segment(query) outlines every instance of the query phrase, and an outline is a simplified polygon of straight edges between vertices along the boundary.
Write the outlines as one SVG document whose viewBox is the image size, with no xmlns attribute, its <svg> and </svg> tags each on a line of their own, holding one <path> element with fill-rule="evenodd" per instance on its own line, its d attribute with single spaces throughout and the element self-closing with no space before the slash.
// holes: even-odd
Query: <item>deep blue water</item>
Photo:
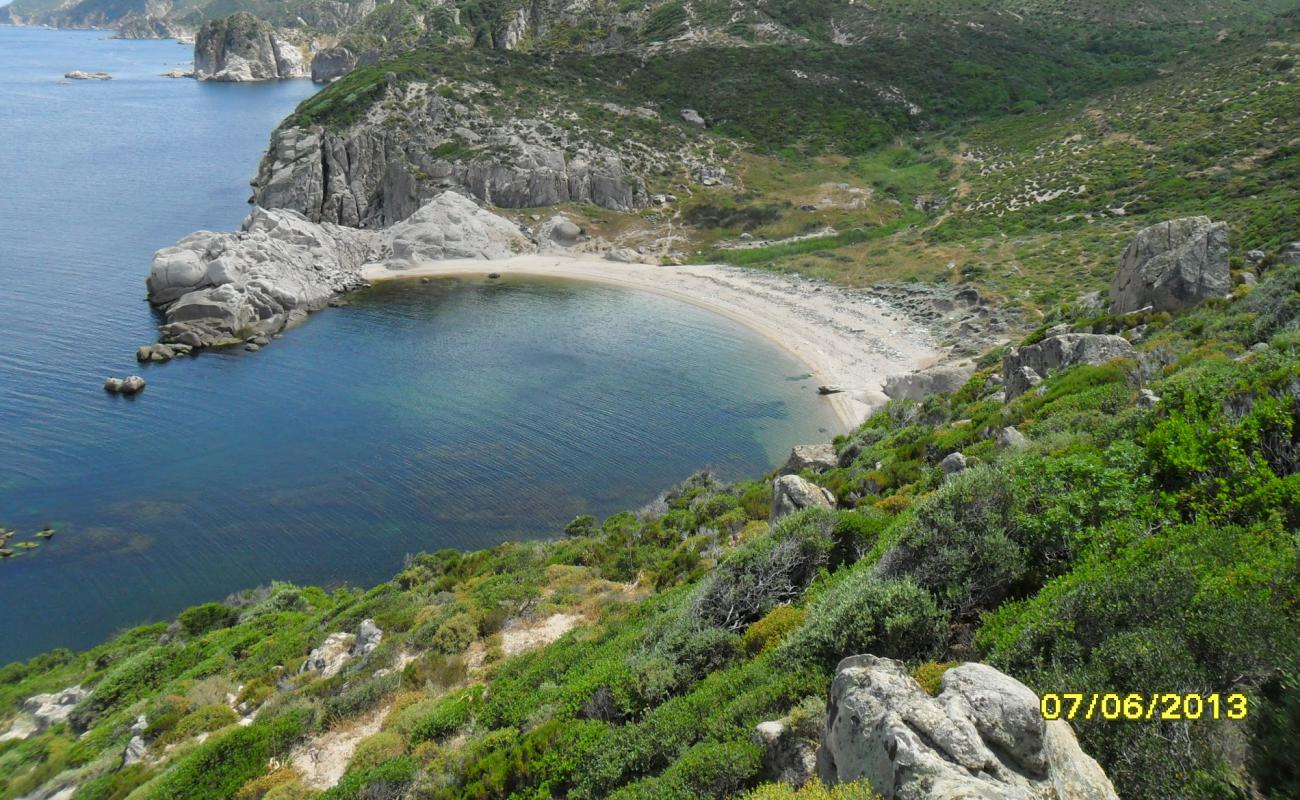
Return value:
<svg viewBox="0 0 1300 800">
<path fill-rule="evenodd" d="M 234 229 L 247 211 L 248 182 L 272 128 L 313 87 L 306 82 L 254 85 L 207 84 L 158 77 L 163 70 L 189 61 L 188 49 L 173 42 L 124 42 L 96 33 L 0 28 L 0 509 L 0 525 L 20 530 L 19 542 L 48 522 L 60 533 L 33 553 L 0 561 L 0 663 L 57 646 L 85 647 L 124 627 L 169 616 L 183 607 L 268 581 L 369 584 L 392 576 L 407 553 L 444 547 L 476 548 L 515 538 L 548 537 L 579 512 L 601 515 L 639 506 L 702 466 L 729 476 L 757 475 L 780 461 L 794 443 L 824 439 L 835 420 L 792 358 L 726 319 L 667 299 L 581 284 L 514 279 L 492 287 L 477 279 L 378 287 L 349 308 L 327 310 L 260 353 L 209 354 L 164 365 L 136 366 L 133 349 L 154 339 L 156 320 L 142 296 L 151 252 L 196 229 Z M 150 384 L 135 400 L 105 395 L 103 377 L 141 371 Z M 63 82 L 71 69 L 108 71 L 111 82 Z"/>
</svg>

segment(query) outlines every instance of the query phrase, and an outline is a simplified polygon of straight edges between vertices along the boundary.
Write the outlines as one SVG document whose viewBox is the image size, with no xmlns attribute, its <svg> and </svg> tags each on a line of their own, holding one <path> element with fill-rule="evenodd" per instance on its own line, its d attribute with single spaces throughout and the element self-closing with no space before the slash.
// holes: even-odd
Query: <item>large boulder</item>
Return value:
<svg viewBox="0 0 1300 800">
<path fill-rule="evenodd" d="M 1003 357 L 1003 378 L 1007 402 L 1031 389 L 1037 376 L 1047 376 L 1050 371 L 1085 364 L 1102 364 L 1114 359 L 1135 357 L 1135 350 L 1127 340 L 1119 336 L 1070 333 L 1045 339 L 1039 343 L 1009 350 Z"/>
<path fill-rule="evenodd" d="M 774 480 L 770 519 L 773 523 L 786 516 L 806 508 L 817 507 L 831 509 L 835 508 L 836 500 L 831 492 L 796 475 L 784 475 Z"/>
<path fill-rule="evenodd" d="M 829 785 L 863 780 L 886 800 L 1119 800 L 1115 790 L 1098 764 L 1083 752 L 1067 722 L 1043 720 L 1037 696 L 1022 683 L 984 664 L 966 663 L 943 674 L 939 696 L 931 698 L 898 661 L 861 654 L 841 661 L 830 691 L 828 718 L 818 755 L 818 776 Z"/>
<path fill-rule="evenodd" d="M 1195 217 L 1169 221 L 1142 230 L 1124 253 L 1119 271 L 1115 275 L 1109 291 L 1111 313 L 1127 313 L 1150 307 L 1160 311 L 1173 311 L 1192 306 L 1207 298 L 1224 295 L 1231 291 L 1232 284 L 1229 266 L 1229 232 L 1225 223 L 1211 221 L 1208 217 Z"/>
<path fill-rule="evenodd" d="M 309 72 L 306 60 L 299 48 L 278 35 L 268 23 L 247 12 L 239 12 L 228 17 L 208 21 L 200 29 L 195 38 L 194 53 L 194 71 L 196 79 L 231 82 L 245 82 L 307 77 Z"/>
<path fill-rule="evenodd" d="M 390 241 L 391 257 L 396 260 L 414 262 L 424 260 L 462 259 L 503 259 L 527 250 L 531 243 L 510 221 L 481 207 L 469 198 L 454 192 L 445 192 L 426 204 L 419 211 L 386 231 Z"/>
<path fill-rule="evenodd" d="M 780 471 L 781 474 L 794 474 L 807 470 L 824 471 L 836 468 L 840 464 L 833 444 L 799 445 L 794 447 L 789 458 Z"/>
<path fill-rule="evenodd" d="M 883 390 L 884 394 L 893 400 L 907 400 L 920 402 L 932 395 L 952 393 L 961 388 L 975 372 L 975 364 L 966 360 L 958 363 L 938 365 L 907 374 L 891 376 L 887 378 Z"/>
<path fill-rule="evenodd" d="M 322 644 L 311 651 L 299 670 L 300 673 L 317 672 L 323 678 L 329 678 L 339 673 L 351 657 L 356 637 L 344 632 L 336 632 L 328 635 Z"/>
</svg>

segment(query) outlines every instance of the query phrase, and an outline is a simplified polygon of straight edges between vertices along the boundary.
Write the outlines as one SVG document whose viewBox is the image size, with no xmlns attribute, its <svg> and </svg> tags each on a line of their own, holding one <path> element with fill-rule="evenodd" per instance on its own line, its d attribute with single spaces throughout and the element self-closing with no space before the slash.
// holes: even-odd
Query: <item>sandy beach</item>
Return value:
<svg viewBox="0 0 1300 800">
<path fill-rule="evenodd" d="M 879 298 L 860 291 L 806 279 L 719 265 L 661 266 L 552 255 L 523 255 L 504 260 L 457 260 L 372 264 L 363 271 L 369 281 L 497 273 L 595 282 L 636 290 L 653 292 L 724 315 L 776 343 L 806 364 L 819 385 L 840 387 L 845 391 L 827 397 L 847 432 L 886 399 L 881 390 L 887 376 L 909 372 L 934 362 L 939 357 L 931 334 Z"/>
</svg>

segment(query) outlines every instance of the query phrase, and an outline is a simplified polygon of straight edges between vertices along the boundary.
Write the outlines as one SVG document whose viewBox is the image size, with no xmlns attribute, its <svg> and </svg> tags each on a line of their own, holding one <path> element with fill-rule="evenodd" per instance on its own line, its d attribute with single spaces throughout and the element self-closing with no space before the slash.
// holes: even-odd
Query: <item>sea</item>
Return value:
<svg viewBox="0 0 1300 800">
<path fill-rule="evenodd" d="M 635 510 L 698 470 L 710 469 L 727 479 L 760 476 L 784 460 L 793 444 L 828 440 L 839 424 L 800 362 L 731 320 L 664 297 L 589 284 L 537 279 L 458 279 L 378 285 L 346 308 L 328 309 L 257 354 L 226 350 L 154 365 L 137 365 L 135 348 L 155 340 L 160 317 L 145 300 L 144 282 L 153 252 L 196 230 L 234 230 L 248 212 L 249 180 L 275 125 L 316 88 L 308 81 L 222 85 L 160 75 L 190 62 L 190 49 L 174 41 L 116 41 L 106 32 L 0 27 L 0 526 L 18 532 L 8 542 L 39 544 L 0 561 L 0 664 L 59 647 L 85 649 L 130 626 L 166 619 L 190 605 L 277 580 L 330 586 L 374 584 L 392 577 L 409 554 L 446 548 L 477 549 L 510 540 L 554 538 L 573 516 Z M 149 386 L 135 399 L 106 394 L 105 377 L 142 374 Z M 67 81 L 70 70 L 109 72 L 111 81 Z M 57 531 L 52 539 L 33 538 L 46 525 Z"/>
</svg>

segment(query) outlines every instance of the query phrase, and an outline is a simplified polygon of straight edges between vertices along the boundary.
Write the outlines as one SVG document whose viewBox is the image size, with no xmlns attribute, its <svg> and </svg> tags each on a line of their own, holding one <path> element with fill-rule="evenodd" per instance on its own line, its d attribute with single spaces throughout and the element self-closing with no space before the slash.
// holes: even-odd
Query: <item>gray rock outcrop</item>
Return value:
<svg viewBox="0 0 1300 800">
<path fill-rule="evenodd" d="M 1035 377 L 1045 376 L 1052 370 L 1063 369 L 1082 364 L 1100 364 L 1119 358 L 1135 358 L 1134 347 L 1120 336 L 1070 333 L 1045 339 L 1039 343 L 1009 350 L 1003 357 L 1003 377 L 1007 401 L 1016 398 L 1033 386 Z"/>
<path fill-rule="evenodd" d="M 146 743 L 143 737 L 148 725 L 145 715 L 139 715 L 130 729 L 131 737 L 124 751 L 122 766 L 126 767 L 139 762 L 143 760 L 147 747 Z"/>
<path fill-rule="evenodd" d="M 1227 295 L 1232 286 L 1229 264 L 1229 232 L 1225 223 L 1211 221 L 1208 217 L 1195 217 L 1169 221 L 1142 230 L 1124 253 L 1119 271 L 1115 275 L 1109 291 L 1111 313 L 1127 313 L 1151 307 L 1158 311 L 1173 311 L 1192 306 L 1209 297 Z"/>
<path fill-rule="evenodd" d="M 527 119 L 494 120 L 489 107 L 454 101 L 421 84 L 388 88 L 388 101 L 346 129 L 283 127 L 273 137 L 254 183 L 254 201 L 262 207 L 294 209 L 311 220 L 378 229 L 402 221 L 430 199 L 448 190 L 460 191 L 484 203 L 504 208 L 544 207 L 566 203 L 588 203 L 618 212 L 648 207 L 649 197 L 644 181 L 617 150 L 579 138 L 558 125 Z"/>
<path fill-rule="evenodd" d="M 200 80 L 246 82 L 308 77 L 309 71 L 306 60 L 297 46 L 278 35 L 269 24 L 247 12 L 239 12 L 228 17 L 209 21 L 202 26 L 196 35 L 194 47 L 194 74 Z"/>
<path fill-rule="evenodd" d="M 376 624 L 373 619 L 364 619 L 360 625 L 350 654 L 352 658 L 368 655 L 382 642 L 383 632 Z"/>
<path fill-rule="evenodd" d="M 815 744 L 795 735 L 782 720 L 762 722 L 756 726 L 753 737 L 755 742 L 764 750 L 763 762 L 765 777 L 769 780 L 800 788 L 816 775 L 817 759 L 817 748 Z"/>
<path fill-rule="evenodd" d="M 968 466 L 967 461 L 963 454 L 959 452 L 949 453 L 941 462 L 940 466 L 946 476 L 950 476 L 965 471 Z"/>
<path fill-rule="evenodd" d="M 308 313 L 325 307 L 335 295 L 363 285 L 359 270 L 370 254 L 370 241 L 366 233 L 333 225 L 315 225 L 293 211 L 254 209 L 238 233 L 197 232 L 156 253 L 146 285 L 151 303 L 165 306 L 166 323 L 160 329 L 163 341 L 198 347 L 243 340 L 255 335 L 272 335 L 304 319 Z"/>
<path fill-rule="evenodd" d="M 24 739 L 41 733 L 67 720 L 75 707 L 90 695 L 90 691 L 79 686 L 73 686 L 53 693 L 33 695 L 23 702 L 21 712 L 7 731 L 0 735 L 0 742 L 15 739 Z"/>
<path fill-rule="evenodd" d="M 952 393 L 961 388 L 975 372 L 974 362 L 964 361 L 959 363 L 938 365 L 907 374 L 891 376 L 887 378 L 883 390 L 884 394 L 892 399 L 920 402 L 932 395 Z"/>
<path fill-rule="evenodd" d="M 786 475 L 777 478 L 773 483 L 773 493 L 770 516 L 770 521 L 774 523 L 783 517 L 803 509 L 813 507 L 833 509 L 837 501 L 831 492 L 796 475 Z"/>
<path fill-rule="evenodd" d="M 405 221 L 387 230 L 372 231 L 312 222 L 293 210 L 255 208 L 237 233 L 197 232 L 156 253 L 146 284 L 150 301 L 164 309 L 165 323 L 159 329 L 164 346 L 141 347 L 136 357 L 153 361 L 217 345 L 247 345 L 251 352 L 261 348 L 276 334 L 336 301 L 339 295 L 365 285 L 361 267 L 372 261 L 386 261 L 391 269 L 402 269 L 415 261 L 460 258 L 503 258 L 532 249 L 532 242 L 509 221 L 482 208 L 464 195 L 448 192 L 434 198 Z"/>
<path fill-rule="evenodd" d="M 967 663 L 945 672 L 938 697 L 929 697 L 900 662 L 862 654 L 841 661 L 830 692 L 827 724 L 818 753 L 818 776 L 829 785 L 863 780 L 886 800 L 1119 800 L 1116 792 L 1098 763 L 1083 752 L 1068 724 L 1062 720 L 1043 721 L 1037 696 L 1023 684 L 985 664 Z"/>
<path fill-rule="evenodd" d="M 108 73 L 104 72 L 90 72 L 78 70 L 67 72 L 64 76 L 68 80 L 95 81 L 104 81 L 111 80 L 112 76 Z"/>
<path fill-rule="evenodd" d="M 792 474 L 801 472 L 809 469 L 819 471 L 823 471 L 836 468 L 838 464 L 838 457 L 832 444 L 814 444 L 812 445 L 799 445 L 794 447 L 789 458 L 780 471 L 781 474 Z"/>
<path fill-rule="evenodd" d="M 356 637 L 345 632 L 335 632 L 326 637 L 323 643 L 312 650 L 300 668 L 299 673 L 318 672 L 321 678 L 328 678 L 338 674 L 351 657 Z"/>
</svg>

